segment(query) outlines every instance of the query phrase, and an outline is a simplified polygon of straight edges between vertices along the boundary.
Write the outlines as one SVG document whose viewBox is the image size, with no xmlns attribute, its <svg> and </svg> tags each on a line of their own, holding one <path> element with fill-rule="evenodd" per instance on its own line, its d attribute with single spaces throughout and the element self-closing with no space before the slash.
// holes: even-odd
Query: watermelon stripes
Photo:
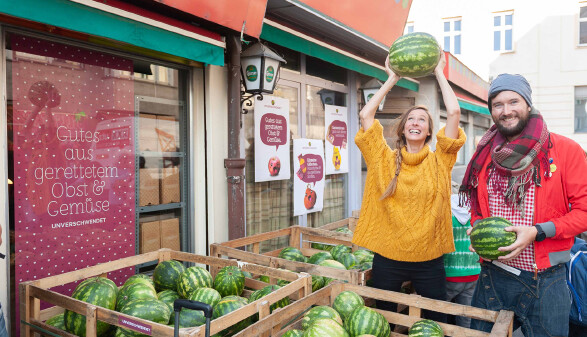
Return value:
<svg viewBox="0 0 587 337">
<path fill-rule="evenodd" d="M 436 40 L 432 35 L 426 33 L 416 32 L 401 36 L 392 45 L 389 52 L 390 68 L 397 74 L 404 77 L 411 77 L 413 78 L 425 76 L 431 74 L 438 63 L 441 54 L 441 50 Z"/>
<path fill-rule="evenodd" d="M 489 217 L 476 222 L 470 236 L 471 244 L 477 254 L 486 259 L 491 260 L 497 259 L 500 256 L 506 255 L 510 252 L 496 250 L 500 247 L 510 246 L 515 241 L 517 236 L 515 232 L 507 232 L 504 230 L 506 227 L 513 226 L 510 222 L 503 218 L 497 217 Z"/>
</svg>

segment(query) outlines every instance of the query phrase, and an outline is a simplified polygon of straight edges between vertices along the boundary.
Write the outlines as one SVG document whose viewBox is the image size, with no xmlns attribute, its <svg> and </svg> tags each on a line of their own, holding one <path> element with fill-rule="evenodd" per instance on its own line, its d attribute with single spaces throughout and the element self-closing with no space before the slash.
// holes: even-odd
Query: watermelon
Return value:
<svg viewBox="0 0 587 337">
<path fill-rule="evenodd" d="M 304 331 L 303 337 L 349 337 L 349 334 L 343 327 L 340 323 L 332 319 L 326 318 L 320 318 L 313 321 L 311 325 Z"/>
<path fill-rule="evenodd" d="M 212 288 L 201 287 L 203 288 L 199 288 L 190 295 L 189 300 L 197 301 L 208 304 L 213 307 L 220 301 L 222 297 L 218 291 Z"/>
<path fill-rule="evenodd" d="M 354 254 L 358 262 L 356 263 L 361 264 L 365 262 L 372 262 L 373 260 L 374 255 L 372 252 L 362 249 L 360 249 L 352 253 Z"/>
<path fill-rule="evenodd" d="M 364 306 L 364 301 L 362 297 L 356 293 L 352 291 L 343 291 L 337 295 L 333 302 L 332 306 L 341 316 L 344 322 L 346 321 L 350 315 L 357 307 Z"/>
<path fill-rule="evenodd" d="M 66 330 L 64 318 L 64 313 L 60 313 L 60 314 L 54 316 L 46 320 L 45 324 L 52 326 L 61 330 Z"/>
<path fill-rule="evenodd" d="M 275 291 L 281 287 L 277 285 L 270 285 L 255 291 L 250 295 L 249 302 L 250 303 L 263 297 Z M 271 305 L 270 308 L 271 312 L 276 309 L 278 308 L 282 308 L 290 304 L 290 300 L 287 296 Z"/>
<path fill-rule="evenodd" d="M 344 326 L 351 336 L 354 337 L 366 334 L 370 334 L 379 337 L 388 337 L 390 334 L 390 327 L 388 322 L 382 314 L 366 306 L 359 306 L 354 309 L 345 321 Z"/>
<path fill-rule="evenodd" d="M 441 49 L 436 40 L 432 35 L 420 32 L 414 32 L 399 37 L 392 45 L 389 51 L 389 65 L 393 72 L 403 77 L 409 77 L 414 78 L 426 76 L 433 72 L 439 61 L 441 53 Z"/>
<path fill-rule="evenodd" d="M 339 260 L 340 256 L 341 256 L 346 253 L 351 253 L 351 248 L 347 246 L 340 244 L 338 245 L 336 245 L 330 252 L 333 258 L 337 261 Z"/>
<path fill-rule="evenodd" d="M 372 269 L 373 262 L 364 262 L 359 265 L 359 269 L 362 271 L 365 271 L 369 269 Z"/>
<path fill-rule="evenodd" d="M 124 314 L 140 318 L 161 324 L 168 324 L 170 319 L 171 311 L 165 302 L 155 299 L 137 299 L 129 302 L 123 307 L 121 308 L 120 312 Z M 121 328 L 120 327 L 116 330 L 122 330 L 116 333 L 124 336 L 135 337 L 143 336 L 145 335 L 132 330 Z"/>
<path fill-rule="evenodd" d="M 507 232 L 504 230 L 506 227 L 513 226 L 510 222 L 503 218 L 497 217 L 489 217 L 476 222 L 476 223 L 471 232 L 470 239 L 472 247 L 475 249 L 476 253 L 485 259 L 490 260 L 494 260 L 501 256 L 507 255 L 509 252 L 496 250 L 500 247 L 510 246 L 516 239 L 516 232 Z"/>
<path fill-rule="evenodd" d="M 186 269 L 179 277 L 177 285 L 177 291 L 179 295 L 183 298 L 189 298 L 192 292 L 201 287 L 206 287 L 211 288 L 213 283 L 213 279 L 210 273 L 206 269 L 197 266 L 193 266 Z"/>
<path fill-rule="evenodd" d="M 442 329 L 439 324 L 432 320 L 425 319 L 416 322 L 411 326 L 408 332 L 408 337 L 444 337 L 444 333 Z"/>
<path fill-rule="evenodd" d="M 223 298 L 214 306 L 213 311 L 213 320 L 228 314 L 245 306 L 248 304 L 248 300 L 246 298 L 238 296 L 231 295 Z M 229 333 L 229 332 L 234 333 L 244 329 L 251 324 L 251 317 L 247 317 L 247 318 L 222 331 L 221 334 L 223 336 Z"/>
<path fill-rule="evenodd" d="M 351 253 L 345 253 L 340 256 L 339 257 L 338 261 L 344 265 L 346 269 L 351 269 L 357 264 L 357 260 L 355 256 Z"/>
<path fill-rule="evenodd" d="M 267 283 L 270 283 L 270 277 L 265 275 L 261 275 L 259 278 L 259 282 L 260 281 Z"/>
<path fill-rule="evenodd" d="M 294 247 L 284 247 L 286 248 L 282 249 L 278 256 L 280 258 L 292 261 L 303 262 L 307 262 L 307 258 L 304 256 L 300 250 Z"/>
<path fill-rule="evenodd" d="M 313 264 L 318 264 L 323 261 L 328 259 L 332 260 L 333 258 L 331 254 L 329 252 L 323 251 L 324 252 L 319 252 L 313 255 L 309 258 L 307 262 Z"/>
<path fill-rule="evenodd" d="M 157 294 L 157 299 L 167 304 L 171 311 L 170 322 L 173 323 L 175 318 L 174 305 L 175 300 L 180 298 L 179 294 L 175 291 L 168 289 L 162 291 Z"/>
<path fill-rule="evenodd" d="M 344 265 L 337 261 L 333 260 L 324 260 L 318 265 L 322 266 L 334 268 L 339 269 L 346 270 L 346 268 Z M 332 280 L 332 279 L 327 277 L 323 277 L 324 279 L 324 286 L 328 285 Z"/>
<path fill-rule="evenodd" d="M 320 289 L 325 286 L 325 278 L 321 276 L 313 275 L 312 276 L 312 292 L 314 292 Z"/>
<path fill-rule="evenodd" d="M 345 233 L 343 234 L 348 234 L 352 235 L 353 233 L 349 228 L 345 227 L 342 227 L 335 229 L 334 232 Z"/>
<path fill-rule="evenodd" d="M 328 306 L 315 306 L 305 313 L 301 321 L 302 329 L 306 330 L 314 321 L 320 318 L 328 318 L 333 320 L 341 324 L 343 323 L 342 319 L 339 313 L 334 309 Z"/>
<path fill-rule="evenodd" d="M 332 245 L 320 243 L 315 242 L 311 244 L 311 247 L 314 249 L 322 250 L 326 251 L 330 251 L 334 246 Z"/>
<path fill-rule="evenodd" d="M 155 289 L 154 283 L 152 279 L 148 275 L 144 274 L 135 274 L 130 277 L 124 282 L 123 286 L 133 283 L 143 283 L 147 284 L 151 286 Z"/>
<path fill-rule="evenodd" d="M 301 337 L 303 336 L 303 332 L 302 330 L 292 329 L 293 330 L 289 330 L 282 335 L 282 337 Z"/>
<path fill-rule="evenodd" d="M 122 287 L 119 292 L 116 301 L 116 310 L 120 311 L 122 307 L 132 300 L 139 299 L 146 299 L 150 298 L 153 299 L 157 299 L 157 294 L 154 288 L 150 285 L 143 283 L 135 282 Z"/>
<path fill-rule="evenodd" d="M 222 297 L 233 295 L 240 296 L 244 288 L 245 277 L 237 266 L 226 266 L 221 269 L 216 276 L 213 283 L 213 287 L 219 292 Z"/>
<path fill-rule="evenodd" d="M 282 287 L 290 283 L 290 281 L 280 279 L 280 280 L 277 281 L 277 285 L 281 287 Z"/>
<path fill-rule="evenodd" d="M 117 293 L 118 289 L 112 281 L 104 277 L 94 277 L 81 282 L 75 289 L 71 297 L 75 299 L 108 309 L 114 310 L 116 306 Z M 66 310 L 64 314 L 64 318 L 65 326 L 67 331 L 81 337 L 86 337 L 86 319 L 85 315 L 78 314 L 72 311 Z M 110 325 L 104 322 L 97 321 L 97 334 L 100 335 L 110 329 Z"/>
<path fill-rule="evenodd" d="M 182 263 L 178 261 L 174 260 L 167 260 L 165 261 L 161 261 L 156 267 L 153 273 L 153 280 L 155 288 L 158 292 L 167 289 L 178 291 L 178 283 L 180 276 L 186 269 Z"/>
</svg>

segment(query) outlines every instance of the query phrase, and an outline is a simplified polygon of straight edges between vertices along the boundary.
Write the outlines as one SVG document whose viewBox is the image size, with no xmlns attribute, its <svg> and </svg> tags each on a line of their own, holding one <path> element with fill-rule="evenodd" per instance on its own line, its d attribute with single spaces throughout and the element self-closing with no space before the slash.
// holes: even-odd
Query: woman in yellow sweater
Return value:
<svg viewBox="0 0 587 337">
<path fill-rule="evenodd" d="M 444 300 L 446 296 L 443 254 L 454 251 L 452 231 L 450 198 L 451 186 L 451 171 L 456 161 L 457 153 L 465 141 L 465 134 L 459 127 L 460 109 L 455 95 L 443 73 L 446 58 L 442 55 L 439 64 L 434 70 L 447 111 L 446 126 L 437 132 L 436 151 L 431 151 L 428 144 L 433 134 L 433 122 L 427 108 L 423 106 L 412 107 L 400 117 L 395 130 L 397 139 L 395 150 L 389 147 L 384 138 L 382 125 L 374 117 L 378 105 L 400 78 L 389 67 L 389 60 L 385 62 L 386 71 L 389 76 L 385 83 L 360 112 L 361 127 L 354 140 L 362 153 L 368 168 L 360 216 L 352 242 L 375 252 L 373 264 L 373 287 L 400 292 L 402 282 L 411 281 L 417 293 L 425 297 Z M 434 312 L 423 312 L 425 317 L 446 323 L 446 315 Z M 395 304 L 377 301 L 378 308 L 395 311 Z"/>
</svg>

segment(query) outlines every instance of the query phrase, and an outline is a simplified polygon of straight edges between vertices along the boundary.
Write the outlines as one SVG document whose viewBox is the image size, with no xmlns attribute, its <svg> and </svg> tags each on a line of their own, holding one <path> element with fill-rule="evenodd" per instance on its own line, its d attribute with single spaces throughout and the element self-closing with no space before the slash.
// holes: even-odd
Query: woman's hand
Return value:
<svg viewBox="0 0 587 337">
<path fill-rule="evenodd" d="M 400 79 L 400 76 L 394 73 L 391 69 L 389 65 L 389 59 L 390 58 L 386 57 L 385 66 L 385 70 L 389 77 L 383 85 L 365 105 L 362 109 L 359 114 L 361 125 L 364 130 L 368 130 L 374 122 L 376 112 L 379 105 L 386 95 Z"/>
<path fill-rule="evenodd" d="M 434 74 L 437 76 L 441 75 L 444 76 L 444 69 L 446 65 L 446 60 L 445 55 L 443 51 L 441 51 L 439 61 L 437 65 L 434 70 Z"/>
<path fill-rule="evenodd" d="M 401 77 L 394 72 L 393 71 L 390 67 L 390 62 L 389 57 L 386 57 L 385 66 L 385 70 L 388 76 L 388 80 L 391 79 L 394 84 L 398 82 Z"/>
</svg>

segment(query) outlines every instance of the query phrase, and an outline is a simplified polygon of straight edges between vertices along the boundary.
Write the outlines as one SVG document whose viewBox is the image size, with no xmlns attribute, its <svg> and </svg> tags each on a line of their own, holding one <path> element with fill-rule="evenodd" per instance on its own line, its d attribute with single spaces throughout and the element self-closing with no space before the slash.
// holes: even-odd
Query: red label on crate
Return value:
<svg viewBox="0 0 587 337">
<path fill-rule="evenodd" d="M 151 325 L 147 325 L 137 321 L 123 317 L 119 317 L 118 321 L 119 325 L 146 335 L 152 335 L 152 332 Z"/>
</svg>

